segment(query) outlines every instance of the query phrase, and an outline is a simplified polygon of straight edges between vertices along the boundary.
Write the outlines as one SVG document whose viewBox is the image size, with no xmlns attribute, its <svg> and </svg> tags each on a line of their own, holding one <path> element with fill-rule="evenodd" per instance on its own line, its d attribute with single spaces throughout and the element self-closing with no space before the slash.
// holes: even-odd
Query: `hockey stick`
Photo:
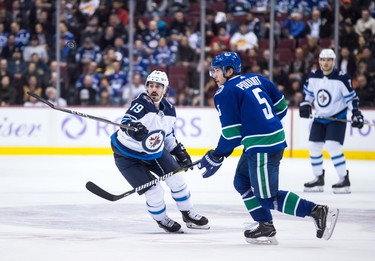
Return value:
<svg viewBox="0 0 375 261">
<path fill-rule="evenodd" d="M 89 181 L 86 183 L 86 187 L 89 191 L 98 196 L 110 201 L 116 201 L 144 189 L 154 185 L 161 181 L 163 181 L 172 176 L 176 174 L 186 170 L 196 165 L 201 161 L 199 159 L 188 166 L 187 166 L 168 173 L 160 177 L 142 185 L 135 188 L 124 193 L 117 195 L 112 194 L 108 192 L 101 188 L 93 182 Z"/>
<path fill-rule="evenodd" d="M 58 110 L 64 112 L 82 117 L 83 117 L 98 121 L 117 126 L 123 128 L 130 129 L 128 130 L 138 131 L 138 129 L 134 127 L 124 125 L 120 123 L 113 122 L 106 119 L 90 115 L 75 111 L 64 108 L 57 106 L 40 96 L 32 92 L 27 92 L 27 94 L 35 98 L 41 102 L 47 105 L 53 109 Z"/>
<path fill-rule="evenodd" d="M 331 117 L 323 117 L 315 115 L 310 115 L 310 118 L 313 118 L 327 120 L 336 121 L 348 123 L 352 123 L 353 121 L 345 119 L 339 119 Z M 364 125 L 373 126 L 375 126 L 375 124 L 364 122 Z"/>
</svg>

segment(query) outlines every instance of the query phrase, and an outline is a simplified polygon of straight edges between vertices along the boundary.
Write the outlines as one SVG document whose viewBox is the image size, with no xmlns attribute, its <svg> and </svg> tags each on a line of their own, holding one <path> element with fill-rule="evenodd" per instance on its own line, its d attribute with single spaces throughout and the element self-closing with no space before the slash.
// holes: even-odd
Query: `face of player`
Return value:
<svg viewBox="0 0 375 261">
<path fill-rule="evenodd" d="M 162 84 L 155 82 L 150 81 L 149 83 L 148 81 L 147 91 L 148 95 L 152 98 L 154 102 L 158 103 L 163 98 L 164 92 L 164 87 Z"/>
<path fill-rule="evenodd" d="M 215 83 L 219 86 L 225 83 L 227 80 L 224 76 L 224 74 L 221 68 L 211 68 L 209 72 L 210 76 L 214 79 Z"/>
<path fill-rule="evenodd" d="M 334 66 L 333 59 L 331 58 L 320 58 L 319 60 L 319 64 L 321 69 L 325 75 L 330 74 L 332 71 Z"/>
</svg>

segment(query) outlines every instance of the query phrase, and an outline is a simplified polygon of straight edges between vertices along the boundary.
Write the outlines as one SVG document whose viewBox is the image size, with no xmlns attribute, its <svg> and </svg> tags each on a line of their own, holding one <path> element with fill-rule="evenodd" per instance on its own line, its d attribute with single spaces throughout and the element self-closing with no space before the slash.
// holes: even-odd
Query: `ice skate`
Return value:
<svg viewBox="0 0 375 261">
<path fill-rule="evenodd" d="M 166 216 L 163 220 L 159 221 L 155 221 L 158 223 L 159 227 L 163 229 L 167 232 L 172 233 L 184 233 L 182 229 L 181 230 L 181 225 L 173 220 Z"/>
<path fill-rule="evenodd" d="M 349 194 L 351 193 L 350 186 L 349 173 L 347 170 L 347 175 L 342 179 L 339 180 L 339 182 L 333 185 L 332 184 L 333 193 L 338 194 Z"/>
<path fill-rule="evenodd" d="M 316 177 L 311 181 L 304 184 L 304 192 L 323 192 L 324 190 L 324 176 L 325 172 L 324 169 L 321 175 Z"/>
<path fill-rule="evenodd" d="M 207 218 L 197 213 L 192 209 L 188 211 L 181 211 L 183 219 L 183 220 L 186 224 L 187 227 L 193 229 L 209 229 L 208 220 Z"/>
<path fill-rule="evenodd" d="M 274 226 L 272 221 L 268 221 L 270 222 L 260 222 L 251 226 L 248 226 L 245 228 L 244 235 L 248 243 L 262 245 L 275 245 L 279 244 L 275 236 L 276 234 L 276 230 Z"/>
<path fill-rule="evenodd" d="M 316 205 L 313 209 L 311 215 L 314 221 L 317 231 L 316 235 L 318 238 L 322 238 L 326 240 L 329 240 L 332 235 L 333 232 L 336 224 L 339 212 L 340 211 L 336 208 L 329 208 L 328 206 L 322 205 Z"/>
</svg>

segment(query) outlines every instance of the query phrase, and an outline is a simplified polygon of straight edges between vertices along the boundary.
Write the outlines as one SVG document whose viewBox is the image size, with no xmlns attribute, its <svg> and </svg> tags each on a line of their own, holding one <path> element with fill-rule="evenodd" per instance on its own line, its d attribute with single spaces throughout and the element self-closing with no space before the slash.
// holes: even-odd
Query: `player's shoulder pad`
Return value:
<svg viewBox="0 0 375 261">
<path fill-rule="evenodd" d="M 163 111 L 165 115 L 176 117 L 176 111 L 174 105 L 170 103 L 167 99 L 163 98 L 162 101 L 161 101 L 164 106 L 164 107 Z"/>
<path fill-rule="evenodd" d="M 152 99 L 146 94 L 148 93 L 142 93 L 133 101 L 135 101 L 145 106 L 146 107 L 150 106 L 154 106 L 154 103 Z"/>
</svg>

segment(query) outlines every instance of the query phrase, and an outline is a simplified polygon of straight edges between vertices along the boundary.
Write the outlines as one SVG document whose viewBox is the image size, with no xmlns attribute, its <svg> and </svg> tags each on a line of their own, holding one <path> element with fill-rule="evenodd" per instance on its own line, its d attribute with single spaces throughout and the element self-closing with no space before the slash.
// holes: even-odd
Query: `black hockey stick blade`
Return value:
<svg viewBox="0 0 375 261">
<path fill-rule="evenodd" d="M 132 194 L 139 191 L 154 185 L 159 182 L 164 180 L 171 176 L 186 170 L 196 165 L 201 161 L 199 160 L 198 160 L 186 167 L 177 169 L 177 170 L 166 174 L 160 177 L 140 186 L 126 192 L 118 195 L 112 194 L 107 191 L 106 191 L 94 183 L 90 181 L 87 182 L 86 185 L 87 190 L 100 197 L 110 201 L 116 201 Z"/>
<path fill-rule="evenodd" d="M 82 117 L 83 117 L 98 121 L 113 125 L 118 127 L 125 128 L 130 130 L 137 131 L 138 129 L 134 127 L 125 125 L 120 123 L 113 122 L 106 119 L 94 116 L 76 111 L 75 111 L 57 106 L 40 96 L 32 92 L 27 92 L 27 94 L 35 98 L 41 102 L 47 105 L 53 109 L 58 110 L 64 112 Z"/>
</svg>

